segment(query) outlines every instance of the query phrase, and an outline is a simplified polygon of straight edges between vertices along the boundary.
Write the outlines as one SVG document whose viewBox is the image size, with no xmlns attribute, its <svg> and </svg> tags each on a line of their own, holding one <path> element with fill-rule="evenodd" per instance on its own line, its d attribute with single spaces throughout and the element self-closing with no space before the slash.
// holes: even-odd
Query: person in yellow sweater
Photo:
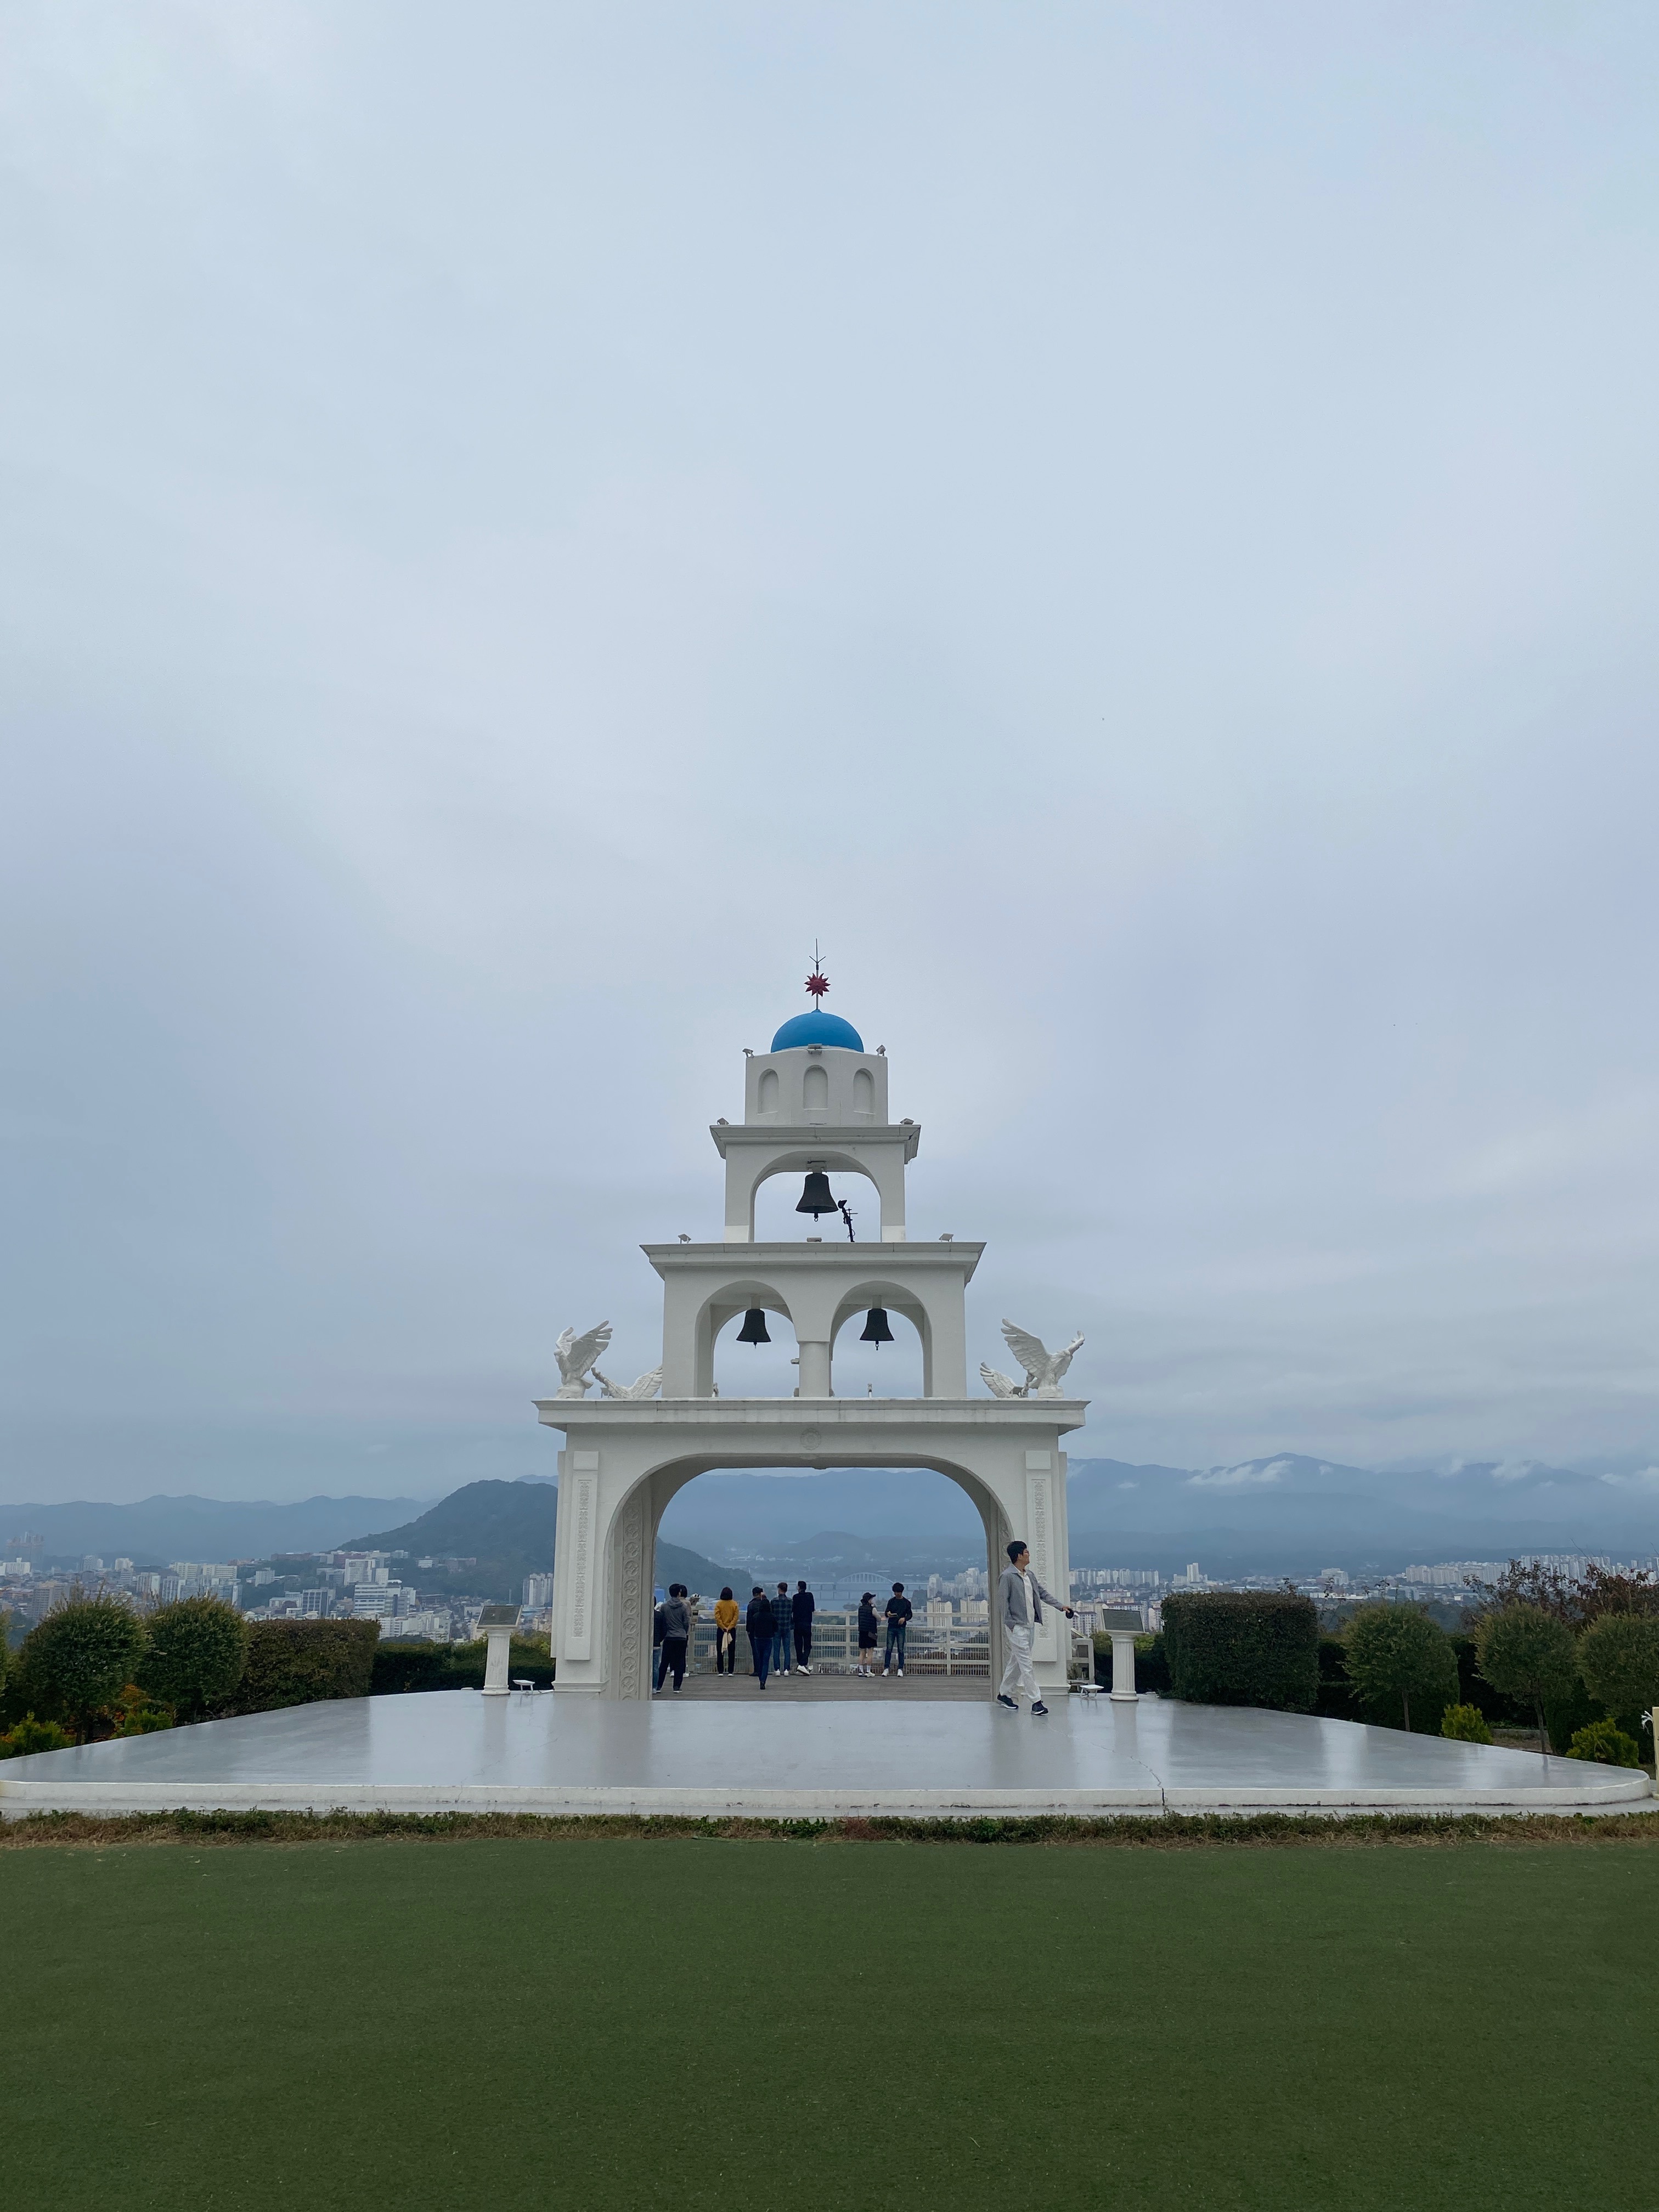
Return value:
<svg viewBox="0 0 1659 2212">
<path fill-rule="evenodd" d="M 736 1632 L 740 1615 L 740 1609 L 729 1586 L 722 1588 L 714 1609 L 716 1634 L 716 1673 L 735 1674 Z"/>
</svg>

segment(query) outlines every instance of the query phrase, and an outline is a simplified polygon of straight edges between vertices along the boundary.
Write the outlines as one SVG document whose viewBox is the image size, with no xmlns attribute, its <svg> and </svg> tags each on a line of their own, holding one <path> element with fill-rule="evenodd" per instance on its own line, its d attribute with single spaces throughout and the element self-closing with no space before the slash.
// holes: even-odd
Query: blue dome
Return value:
<svg viewBox="0 0 1659 2212">
<path fill-rule="evenodd" d="M 848 1022 L 836 1015 L 815 1007 L 785 1022 L 775 1034 L 770 1049 L 774 1052 L 816 1046 L 864 1051 L 861 1037 Z"/>
</svg>

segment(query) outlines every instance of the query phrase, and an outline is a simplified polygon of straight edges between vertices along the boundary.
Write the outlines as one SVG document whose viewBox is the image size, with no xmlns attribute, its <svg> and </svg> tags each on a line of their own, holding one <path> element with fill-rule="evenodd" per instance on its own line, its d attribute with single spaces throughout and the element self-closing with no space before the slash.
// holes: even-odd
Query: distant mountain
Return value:
<svg viewBox="0 0 1659 2212">
<path fill-rule="evenodd" d="M 1268 1565 L 1291 1571 L 1309 1566 L 1372 1564 L 1392 1567 L 1421 1559 L 1504 1559 L 1516 1553 L 1595 1548 L 1647 1555 L 1659 1547 L 1659 1484 L 1641 1476 L 1592 1475 L 1534 1462 L 1456 1462 L 1443 1472 L 1382 1472 L 1291 1454 L 1195 1470 L 1101 1460 L 1072 1460 L 1068 1492 L 1073 1565 L 1161 1564 L 1156 1547 L 1242 1569 Z M 1120 1557 L 1127 1546 L 1147 1555 L 1132 1561 Z"/>
<path fill-rule="evenodd" d="M 408 1552 L 412 1561 L 421 1558 L 470 1559 L 477 1564 L 447 1570 L 407 1567 L 404 1577 L 423 1589 L 519 1601 L 526 1575 L 552 1572 L 558 1491 L 544 1480 L 485 1480 L 466 1485 L 415 1519 L 400 1526 L 346 1540 L 337 1548 Z M 719 1565 L 695 1551 L 659 1540 L 654 1579 L 662 1583 L 678 1579 L 702 1593 L 744 1580 L 748 1571 Z"/>
<path fill-rule="evenodd" d="M 1423 1559 L 1504 1559 L 1518 1552 L 1601 1549 L 1626 1557 L 1659 1553 L 1659 1469 L 1638 1459 L 1589 1471 L 1528 1461 L 1450 1459 L 1383 1471 L 1290 1452 L 1200 1469 L 1072 1455 L 1068 1490 L 1072 1565 L 1179 1566 L 1192 1558 L 1217 1572 L 1316 1571 L 1324 1566 L 1396 1568 Z M 678 1493 L 664 1524 L 676 1540 L 717 1553 L 734 1553 L 762 1563 L 799 1560 L 798 1572 L 836 1572 L 831 1554 L 846 1548 L 845 1573 L 916 1573 L 925 1561 L 943 1570 L 983 1555 L 979 1517 L 961 1490 L 933 1471 L 912 1468 L 710 1472 Z"/>
<path fill-rule="evenodd" d="M 25 1535 L 41 1540 L 29 1552 L 79 1561 L 83 1556 L 131 1556 L 140 1567 L 152 1567 L 180 1559 L 205 1562 L 267 1558 L 277 1553 L 330 1550 L 340 1546 L 350 1530 L 371 1516 L 384 1519 L 419 1510 L 422 1501 L 403 1498 L 315 1497 L 294 1504 L 226 1501 L 199 1497 L 156 1495 L 131 1504 L 79 1501 L 58 1504 L 21 1504 L 0 1505 L 0 1547 L 8 1552 Z"/>
</svg>

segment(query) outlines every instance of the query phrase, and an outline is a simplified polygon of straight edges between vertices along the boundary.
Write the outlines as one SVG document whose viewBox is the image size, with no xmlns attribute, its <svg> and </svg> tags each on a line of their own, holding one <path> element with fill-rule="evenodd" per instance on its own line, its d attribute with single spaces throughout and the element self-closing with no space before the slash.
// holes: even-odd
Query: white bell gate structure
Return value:
<svg viewBox="0 0 1659 2212">
<path fill-rule="evenodd" d="M 747 1057 L 744 1123 L 710 1130 L 727 1170 L 724 1242 L 644 1246 L 665 1286 L 661 1397 L 585 1396 L 580 1381 L 536 1406 L 540 1422 L 562 1431 L 551 1630 L 558 1693 L 639 1699 L 650 1696 L 653 1552 L 662 1515 L 676 1492 L 704 1471 L 754 1467 L 932 1468 L 958 1483 L 981 1513 L 992 1594 L 1013 1536 L 1027 1540 L 1036 1576 L 1062 1598 L 1068 1594 L 1066 1434 L 1083 1425 L 1087 1402 L 1058 1395 L 969 1396 L 964 1297 L 984 1245 L 951 1240 L 914 1245 L 906 1241 L 903 1177 L 921 1139 L 915 1123 L 889 1121 L 885 1054 L 867 1054 L 851 1025 L 817 1008 L 784 1024 L 768 1054 Z M 754 1243 L 754 1194 L 768 1178 L 816 1170 L 867 1177 L 880 1195 L 880 1242 L 836 1242 L 830 1215 L 821 1242 Z M 836 1398 L 833 1392 L 834 1348 L 842 1328 L 875 1305 L 907 1316 L 921 1338 L 924 1395 L 916 1399 Z M 713 1347 L 726 1322 L 755 1307 L 787 1318 L 799 1344 L 799 1392 L 787 1398 L 715 1396 Z M 1035 1674 L 1044 1694 L 1066 1692 L 1068 1625 L 1046 1617 L 1034 1640 Z M 991 1604 L 992 1682 L 1004 1667 L 1003 1637 Z"/>
</svg>

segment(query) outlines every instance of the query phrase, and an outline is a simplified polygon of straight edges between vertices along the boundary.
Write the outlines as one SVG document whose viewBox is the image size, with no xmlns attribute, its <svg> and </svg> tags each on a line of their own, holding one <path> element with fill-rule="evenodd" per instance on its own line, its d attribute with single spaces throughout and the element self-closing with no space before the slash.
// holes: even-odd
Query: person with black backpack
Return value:
<svg viewBox="0 0 1659 2212">
<path fill-rule="evenodd" d="M 750 1644 L 754 1674 L 762 1690 L 765 1688 L 771 1655 L 774 1626 L 772 1605 L 761 1585 L 756 1584 L 753 1589 L 745 1619 L 745 1626 Z"/>
</svg>

